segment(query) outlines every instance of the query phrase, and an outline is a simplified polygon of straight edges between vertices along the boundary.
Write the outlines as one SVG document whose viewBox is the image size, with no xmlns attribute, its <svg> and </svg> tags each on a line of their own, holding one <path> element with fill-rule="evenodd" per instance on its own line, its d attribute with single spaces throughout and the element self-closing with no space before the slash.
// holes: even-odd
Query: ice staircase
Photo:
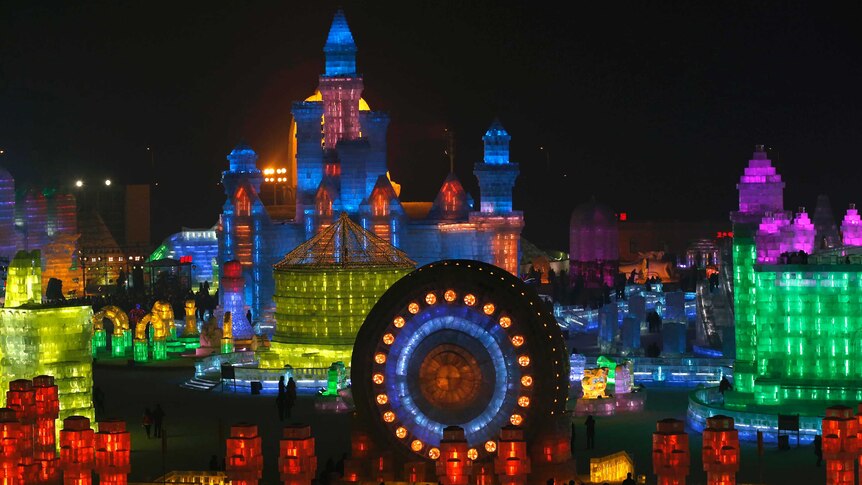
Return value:
<svg viewBox="0 0 862 485">
<path fill-rule="evenodd" d="M 213 377 L 194 377 L 186 381 L 179 386 L 183 388 L 202 391 L 208 391 L 220 384 L 220 379 Z"/>
</svg>

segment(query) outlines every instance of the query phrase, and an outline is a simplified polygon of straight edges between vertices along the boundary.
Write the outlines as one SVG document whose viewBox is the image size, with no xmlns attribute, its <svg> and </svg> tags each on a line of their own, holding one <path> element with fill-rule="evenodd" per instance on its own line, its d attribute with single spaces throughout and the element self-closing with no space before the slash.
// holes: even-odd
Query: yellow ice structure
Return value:
<svg viewBox="0 0 862 485">
<path fill-rule="evenodd" d="M 184 337 L 198 334 L 197 328 L 196 305 L 195 301 L 190 299 L 185 301 L 184 305 L 185 317 L 185 327 L 183 335 Z"/>
<path fill-rule="evenodd" d="M 77 306 L 42 308 L 33 306 L 26 308 L 2 308 L 0 312 L 0 388 L 6 389 L 10 381 L 17 379 L 31 379 L 34 375 L 52 375 L 59 388 L 60 420 L 72 415 L 80 415 L 95 419 L 92 403 L 92 371 L 91 340 L 93 335 L 92 310 L 89 306 Z"/>
<path fill-rule="evenodd" d="M 29 303 L 39 304 L 42 300 L 41 277 L 41 258 L 39 250 L 28 251 L 18 251 L 9 265 L 6 288 L 5 308 L 17 307 Z"/>
<path fill-rule="evenodd" d="M 166 340 L 170 327 L 174 322 L 173 310 L 170 303 L 162 301 L 156 301 L 153 306 L 150 313 L 144 316 L 137 324 L 135 330 L 135 340 L 146 340 L 146 332 L 147 324 L 153 325 L 153 341 Z"/>
<path fill-rule="evenodd" d="M 350 362 L 357 333 L 369 311 L 383 293 L 396 281 L 414 269 L 415 263 L 402 251 L 350 220 L 345 213 L 334 223 L 289 253 L 274 268 L 276 317 L 276 327 L 270 351 L 260 354 L 261 367 L 280 368 L 286 364 L 296 368 L 317 368 L 328 369 L 333 362 Z"/>
<path fill-rule="evenodd" d="M 103 320 L 106 318 L 110 320 L 113 324 L 113 328 L 112 335 L 115 337 L 124 337 L 124 332 L 129 330 L 129 322 L 127 314 L 117 306 L 109 305 L 104 307 L 98 312 L 93 315 L 94 329 L 99 330 L 103 329 Z"/>
<path fill-rule="evenodd" d="M 583 399 L 594 399 L 605 398 L 609 397 L 605 393 L 607 382 L 609 369 L 605 366 L 600 368 L 590 369 L 584 369 L 584 376 L 582 380 Z"/>
</svg>

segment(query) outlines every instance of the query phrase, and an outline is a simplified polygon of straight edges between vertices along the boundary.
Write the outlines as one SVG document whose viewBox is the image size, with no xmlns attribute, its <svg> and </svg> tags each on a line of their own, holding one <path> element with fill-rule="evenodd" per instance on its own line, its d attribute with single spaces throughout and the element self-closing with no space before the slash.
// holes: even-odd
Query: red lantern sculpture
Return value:
<svg viewBox="0 0 862 485">
<path fill-rule="evenodd" d="M 39 475 L 39 464 L 34 459 L 34 449 L 35 427 L 37 414 L 36 403 L 36 392 L 31 381 L 26 379 L 18 379 L 10 382 L 7 394 L 7 407 L 15 410 L 19 422 L 21 426 L 20 443 L 21 456 L 19 462 L 19 473 L 21 480 L 25 483 L 36 483 Z"/>
<path fill-rule="evenodd" d="M 653 435 L 653 448 L 652 457 L 654 474 L 657 475 L 659 485 L 685 485 L 686 477 L 689 473 L 690 464 L 689 438 L 685 431 L 683 421 L 670 418 L 656 422 L 656 431 Z"/>
<path fill-rule="evenodd" d="M 468 446 L 463 428 L 456 426 L 448 426 L 443 431 L 443 438 L 439 445 L 440 455 L 436 463 L 436 470 L 438 481 L 444 485 L 466 485 L 472 472 L 472 460 L 467 456 Z"/>
<path fill-rule="evenodd" d="M 357 423 L 357 419 L 354 418 L 351 433 L 351 454 L 350 459 L 346 460 L 343 481 L 356 482 L 363 480 L 369 476 L 368 472 L 370 468 L 369 462 L 374 448 L 369 433 L 359 425 Z"/>
<path fill-rule="evenodd" d="M 291 425 L 283 427 L 283 436 L 280 442 L 279 464 L 280 477 L 285 485 L 309 485 L 315 476 L 317 468 L 317 460 L 315 454 L 315 440 L 312 436 L 310 426 L 304 425 Z"/>
<path fill-rule="evenodd" d="M 822 422 L 822 445 L 823 457 L 826 461 L 826 483 L 831 485 L 844 484 L 852 485 L 854 481 L 854 469 L 856 456 L 859 451 L 859 442 L 857 437 L 858 425 L 850 407 L 838 405 L 826 408 L 826 416 Z"/>
<path fill-rule="evenodd" d="M 126 422 L 117 420 L 99 422 L 99 431 L 95 436 L 95 468 L 99 476 L 99 484 L 124 485 L 128 483 L 127 477 L 131 470 L 130 463 L 130 434 L 126 429 Z"/>
<path fill-rule="evenodd" d="M 495 471 L 498 476 L 501 485 L 519 485 L 524 484 L 531 470 L 531 464 L 527 452 L 527 447 L 522 428 L 511 425 L 501 429 L 501 437 L 497 446 L 497 457 L 495 461 Z M 487 451 L 490 446 L 486 446 Z"/>
<path fill-rule="evenodd" d="M 738 431 L 734 429 L 734 422 L 732 417 L 717 415 L 707 419 L 707 426 L 703 433 L 703 440 L 702 459 L 707 476 L 707 484 L 712 485 L 734 485 L 736 481 L 736 474 L 739 469 L 739 457 L 740 453 L 739 446 Z"/>
<path fill-rule="evenodd" d="M 426 462 L 407 462 L 404 466 L 404 480 L 410 483 L 422 482 L 426 481 Z"/>
<path fill-rule="evenodd" d="M 17 418 L 15 410 L 8 408 L 2 408 L 0 411 L 0 483 L 18 483 L 19 472 L 18 465 L 20 458 L 20 438 L 21 428 Z"/>
<path fill-rule="evenodd" d="M 59 415 L 59 407 L 58 388 L 55 384 L 52 376 L 43 375 L 33 378 L 33 386 L 35 390 L 36 412 L 34 455 L 34 459 L 39 465 L 38 483 L 54 483 L 57 479 L 59 460 L 56 453 L 56 445 L 55 422 Z"/>
<path fill-rule="evenodd" d="M 375 482 L 379 482 L 394 481 L 394 459 L 391 451 L 382 451 L 374 454 L 371 461 L 372 467 L 370 478 Z"/>
<path fill-rule="evenodd" d="M 71 416 L 63 420 L 63 428 L 60 432 L 60 465 L 63 472 L 65 485 L 90 485 L 92 481 L 92 472 L 95 460 L 95 432 L 90 426 L 90 420 L 82 416 Z"/>
<path fill-rule="evenodd" d="M 233 485 L 257 485 L 262 475 L 263 463 L 261 438 L 258 434 L 258 429 L 256 425 L 242 423 L 231 426 L 231 435 L 227 440 L 227 453 L 226 474 L 228 479 L 232 481 Z"/>
<path fill-rule="evenodd" d="M 473 485 L 493 485 L 494 481 L 494 471 L 493 464 L 489 462 L 480 462 L 482 463 L 473 462 Z"/>
</svg>

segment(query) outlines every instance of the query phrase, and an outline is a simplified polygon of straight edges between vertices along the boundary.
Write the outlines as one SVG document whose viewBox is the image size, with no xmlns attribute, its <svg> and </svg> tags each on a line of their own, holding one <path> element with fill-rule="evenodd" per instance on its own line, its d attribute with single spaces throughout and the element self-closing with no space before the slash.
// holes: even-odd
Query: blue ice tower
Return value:
<svg viewBox="0 0 862 485">
<path fill-rule="evenodd" d="M 474 169 L 474 174 L 478 179 L 480 191 L 480 212 L 484 214 L 507 214 L 512 212 L 512 190 L 519 173 L 519 165 L 509 162 L 509 144 L 511 137 L 499 121 L 495 120 L 483 137 L 484 147 L 484 162 L 475 164 Z"/>
<path fill-rule="evenodd" d="M 330 77 L 337 76 L 348 76 L 356 74 L 356 53 L 357 49 L 353 37 L 346 20 L 343 10 L 339 9 L 335 15 L 324 47 L 325 59 L 325 75 Z"/>
<path fill-rule="evenodd" d="M 295 102 L 292 106 L 292 115 L 297 125 L 296 134 L 297 199 L 297 221 L 303 221 L 306 215 L 303 209 L 313 212 L 314 197 L 322 179 L 324 170 L 323 161 L 323 152 L 321 144 L 322 136 L 321 120 L 323 115 L 323 104 L 319 102 Z"/>
</svg>

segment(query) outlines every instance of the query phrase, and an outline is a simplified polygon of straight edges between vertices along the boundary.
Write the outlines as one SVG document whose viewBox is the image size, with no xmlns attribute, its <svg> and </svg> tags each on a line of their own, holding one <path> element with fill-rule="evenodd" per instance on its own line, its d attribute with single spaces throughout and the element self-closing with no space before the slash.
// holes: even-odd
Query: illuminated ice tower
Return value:
<svg viewBox="0 0 862 485">
<path fill-rule="evenodd" d="M 339 10 L 336 14 L 330 29 L 324 49 L 325 57 L 325 74 L 320 76 L 318 89 L 322 95 L 325 119 L 324 128 L 324 146 L 329 149 L 336 148 L 339 140 L 353 140 L 360 137 L 359 113 L 359 101 L 363 88 L 362 77 L 356 73 L 356 46 L 343 12 Z"/>
<path fill-rule="evenodd" d="M 480 212 L 471 214 L 471 220 L 483 222 L 490 236 L 490 245 L 494 264 L 516 275 L 519 261 L 519 237 L 523 222 L 523 214 L 519 211 L 513 211 L 512 194 L 515 181 L 519 174 L 519 164 L 509 162 L 509 144 L 511 137 L 498 120 L 495 119 L 483 137 L 484 147 L 484 161 L 474 165 L 474 174 L 478 180 L 480 191 Z"/>
<path fill-rule="evenodd" d="M 755 236 L 758 226 L 765 216 L 783 212 L 783 190 L 785 185 L 768 158 L 763 145 L 757 145 L 754 153 L 737 186 L 739 193 L 739 210 L 731 213 L 730 217 L 733 224 L 734 311 L 735 316 L 736 360 L 734 369 L 735 387 L 742 392 L 753 392 L 754 377 L 757 373 L 755 363 L 757 336 L 754 319 L 754 304 L 752 291 L 754 284 L 754 266 L 757 255 Z"/>
<path fill-rule="evenodd" d="M 841 229 L 844 246 L 862 246 L 862 220 L 854 204 L 850 204 L 842 222 Z"/>
<path fill-rule="evenodd" d="M 246 296 L 246 301 L 257 315 L 260 310 L 262 286 L 268 288 L 270 296 L 273 287 L 271 271 L 267 271 L 261 260 L 261 250 L 265 236 L 265 227 L 269 227 L 269 218 L 259 197 L 260 186 L 263 180 L 261 172 L 256 166 L 257 154 L 246 144 L 240 142 L 228 156 L 229 170 L 223 172 L 222 181 L 227 197 L 217 229 L 219 236 L 219 260 L 224 262 L 234 260 L 238 261 L 242 268 L 242 277 L 250 294 Z M 225 304 L 224 292 L 221 292 L 221 306 Z"/>
</svg>

